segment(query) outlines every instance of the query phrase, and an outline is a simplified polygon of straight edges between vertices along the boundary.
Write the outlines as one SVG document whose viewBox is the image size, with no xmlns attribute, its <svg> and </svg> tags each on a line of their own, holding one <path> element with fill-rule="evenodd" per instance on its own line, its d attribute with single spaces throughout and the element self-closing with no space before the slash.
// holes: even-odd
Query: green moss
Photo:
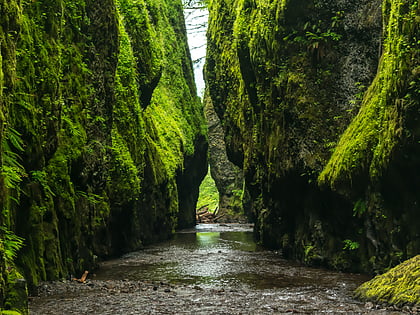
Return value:
<svg viewBox="0 0 420 315">
<path fill-rule="evenodd" d="M 121 204 L 129 202 L 133 199 L 138 198 L 141 190 L 141 177 L 139 177 L 139 171 L 134 162 L 122 137 L 114 130 L 113 135 L 112 157 L 111 162 L 113 166 L 110 173 L 112 183 L 109 188 L 112 200 L 117 204 Z"/>
<path fill-rule="evenodd" d="M 140 194 L 155 194 L 148 188 L 142 189 L 143 182 L 153 180 L 147 184 L 157 187 L 166 186 L 166 190 L 162 190 L 156 198 L 166 202 L 166 209 L 158 214 L 152 205 L 152 216 L 146 215 L 147 219 L 152 221 L 165 220 L 170 232 L 175 229 L 179 210 L 178 189 L 175 178 L 183 172 L 185 158 L 194 156 L 196 139 L 205 134 L 203 113 L 193 85 L 191 81 L 192 66 L 188 56 L 188 50 L 183 22 L 182 7 L 179 2 L 157 0 L 136 2 L 118 1 L 120 27 L 120 51 L 118 57 L 116 84 L 116 100 L 112 150 L 113 154 L 110 190 L 111 196 L 117 196 L 119 206 L 132 200 L 142 202 L 147 199 Z M 153 235 L 147 235 L 149 240 Z"/>
<path fill-rule="evenodd" d="M 413 305 L 415 304 L 420 305 L 420 256 L 416 256 L 393 268 L 384 274 L 376 276 L 375 278 L 361 285 L 355 292 L 356 296 L 361 299 L 381 303 L 393 304 L 401 306 L 406 304 Z"/>
<path fill-rule="evenodd" d="M 145 241 L 158 240 L 169 236 L 175 230 L 179 207 L 177 177 L 183 170 L 186 158 L 194 157 L 196 141 L 205 134 L 203 116 L 192 80 L 192 64 L 189 58 L 181 1 L 151 0 L 132 1 L 128 0 L 95 2 L 61 0 L 57 1 L 1 1 L 0 24 L 0 185 L 1 223 L 25 237 L 25 245 L 18 258 L 29 284 L 36 285 L 40 280 L 64 278 L 69 274 L 96 267 L 96 256 L 105 257 L 138 248 Z M 21 167 L 13 182 L 4 175 L 6 153 L 10 152 Z M 6 150 L 15 139 L 23 148 Z M 5 187 L 6 180 L 13 184 Z"/>
<path fill-rule="evenodd" d="M 0 26 L 0 183 L 1 223 L 25 236 L 25 245 L 18 258 L 30 285 L 36 285 L 39 280 L 56 279 L 95 266 L 95 256 L 106 256 L 137 248 L 143 243 L 167 237 L 175 230 L 179 209 L 179 189 L 176 179 L 186 166 L 185 158 L 191 159 L 196 153 L 195 144 L 205 133 L 203 117 L 192 79 L 192 65 L 188 53 L 181 1 L 150 0 L 146 1 L 117 1 L 117 11 L 114 1 L 93 2 L 64 0 L 55 2 L 35 1 L 0 1 Z M 5 176 L 5 156 L 14 156 L 20 171 L 15 173 L 12 182 L 10 172 Z M 5 282 L 4 263 L 0 257 L 1 299 Z M 11 147 L 12 141 L 23 148 Z"/>
<path fill-rule="evenodd" d="M 313 252 L 323 259 L 312 259 L 339 268 L 352 267 L 367 270 L 379 270 L 396 263 L 398 259 L 393 253 L 396 247 L 404 258 L 414 253 L 416 233 L 412 224 L 418 217 L 418 176 L 409 176 L 410 171 L 418 167 L 418 50 L 418 1 L 397 1 L 385 0 L 381 8 L 362 1 L 345 5 L 340 1 L 225 1 L 211 0 L 209 4 L 210 13 L 206 73 L 207 84 L 212 101 L 225 129 L 229 158 L 244 170 L 245 192 L 249 194 L 256 221 L 256 234 L 265 245 L 282 248 L 286 256 L 303 260 Z M 342 255 L 343 243 L 346 239 L 361 246 Z M 384 34 L 380 61 L 376 47 L 380 44 L 381 15 L 383 19 Z M 358 102 L 361 92 L 365 92 L 362 104 Z M 396 184 L 402 182 L 404 188 L 398 189 Z M 315 226 L 315 220 L 320 220 L 321 225 Z M 282 242 L 286 235 L 289 242 Z M 362 86 L 370 86 L 366 91 Z"/>
<path fill-rule="evenodd" d="M 14 311 L 20 314 L 28 315 L 28 303 L 27 299 L 28 297 L 28 293 L 25 280 L 21 274 L 13 267 L 9 266 L 10 267 L 7 275 L 6 298 L 4 304 L 4 310 Z"/>
<path fill-rule="evenodd" d="M 162 28 L 155 23 L 162 18 L 162 11 L 155 14 L 150 14 L 153 10 L 153 6 L 156 6 L 155 1 L 136 1 L 118 0 L 117 5 L 123 19 L 123 23 L 130 38 L 131 44 L 133 48 L 132 52 L 135 59 L 136 65 L 138 72 L 137 80 L 139 88 L 139 95 L 143 108 L 149 105 L 151 96 L 162 74 L 162 63 L 163 59 L 162 44 L 157 38 L 159 38 L 158 30 Z"/>
<path fill-rule="evenodd" d="M 384 45 L 377 75 L 364 97 L 361 109 L 342 136 L 331 158 L 319 177 L 320 184 L 328 183 L 332 187 L 338 187 L 343 183 L 348 186 L 361 175 L 367 175 L 373 183 L 378 180 L 387 168 L 397 145 L 403 140 L 403 120 L 404 111 L 414 103 L 413 95 L 407 94 L 412 70 L 415 66 L 418 55 L 417 45 L 415 20 L 418 13 L 417 1 L 400 2 L 388 0 L 383 3 L 384 27 Z"/>
</svg>

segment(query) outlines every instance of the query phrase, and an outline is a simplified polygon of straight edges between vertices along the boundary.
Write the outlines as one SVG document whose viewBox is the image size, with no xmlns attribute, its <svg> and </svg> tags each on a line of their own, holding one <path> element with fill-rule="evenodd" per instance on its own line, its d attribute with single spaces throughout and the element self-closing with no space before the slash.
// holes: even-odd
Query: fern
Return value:
<svg viewBox="0 0 420 315">
<path fill-rule="evenodd" d="M 15 189 L 19 189 L 19 184 L 24 176 L 26 175 L 24 168 L 19 162 L 20 156 L 13 150 L 21 152 L 24 150 L 23 140 L 21 138 L 21 134 L 11 127 L 7 127 L 6 131 L 1 143 L 1 148 L 0 148 L 3 152 L 0 170 L 0 176 L 4 178 L 4 183 L 7 188 Z"/>
<path fill-rule="evenodd" d="M 16 235 L 5 227 L 0 227 L 0 234 L 1 236 L 0 241 L 3 245 L 4 249 L 4 257 L 6 261 L 6 263 L 12 263 L 13 261 L 17 256 L 18 251 L 23 247 L 24 243 L 24 239 Z"/>
</svg>

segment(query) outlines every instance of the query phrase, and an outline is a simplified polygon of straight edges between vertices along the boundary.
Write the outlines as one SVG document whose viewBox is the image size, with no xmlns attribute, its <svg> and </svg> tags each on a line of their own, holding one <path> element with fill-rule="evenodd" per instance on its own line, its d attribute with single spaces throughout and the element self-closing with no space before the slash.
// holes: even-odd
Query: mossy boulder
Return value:
<svg viewBox="0 0 420 315">
<path fill-rule="evenodd" d="M 408 305 L 420 305 L 420 254 L 404 262 L 385 273 L 377 276 L 371 280 L 362 284 L 362 285 L 355 290 L 355 295 L 360 299 L 377 303 L 385 303 L 399 306 Z"/>
</svg>

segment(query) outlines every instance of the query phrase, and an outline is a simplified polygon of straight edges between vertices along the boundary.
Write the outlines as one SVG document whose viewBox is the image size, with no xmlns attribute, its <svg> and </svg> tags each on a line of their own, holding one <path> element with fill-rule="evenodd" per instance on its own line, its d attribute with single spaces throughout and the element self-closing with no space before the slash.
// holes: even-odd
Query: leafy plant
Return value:
<svg viewBox="0 0 420 315">
<path fill-rule="evenodd" d="M 200 186 L 200 189 L 199 196 L 197 204 L 197 208 L 208 205 L 209 209 L 214 211 L 217 207 L 219 203 L 219 193 L 217 189 L 214 181 L 210 173 L 210 168 L 208 172 L 208 173 L 204 179 Z"/>
<path fill-rule="evenodd" d="M 4 183 L 7 188 L 13 188 L 17 189 L 20 182 L 22 178 L 26 175 L 23 167 L 19 161 L 19 155 L 14 151 L 23 151 L 23 142 L 20 133 L 11 127 L 7 127 L 5 134 L 1 143 L 1 149 L 3 152 L 3 158 L 2 165 L 0 169 L 0 174 L 4 179 Z"/>
<path fill-rule="evenodd" d="M 33 180 L 37 182 L 42 186 L 45 191 L 53 196 L 55 196 L 48 183 L 47 176 L 48 175 L 44 172 L 46 171 L 31 171 L 31 176 Z"/>
<path fill-rule="evenodd" d="M 367 208 L 364 200 L 360 199 L 355 204 L 353 208 L 353 216 L 360 216 L 365 213 Z"/>
<path fill-rule="evenodd" d="M 358 242 L 352 241 L 348 239 L 347 239 L 343 241 L 344 245 L 343 249 L 346 250 L 355 250 L 359 248 L 360 246 L 360 244 Z"/>
<path fill-rule="evenodd" d="M 0 227 L 0 233 L 1 237 L 0 242 L 2 242 L 4 249 L 4 257 L 7 263 L 11 263 L 16 258 L 17 254 L 18 251 L 23 247 L 24 243 L 24 239 L 16 235 L 5 227 Z"/>
</svg>

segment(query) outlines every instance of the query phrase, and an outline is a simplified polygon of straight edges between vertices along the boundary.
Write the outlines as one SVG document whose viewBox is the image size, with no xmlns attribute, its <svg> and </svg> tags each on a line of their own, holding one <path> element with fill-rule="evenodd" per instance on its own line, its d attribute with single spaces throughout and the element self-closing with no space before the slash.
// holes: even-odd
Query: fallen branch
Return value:
<svg viewBox="0 0 420 315">
<path fill-rule="evenodd" d="M 221 214 L 218 216 L 214 218 L 214 222 L 216 222 L 221 218 L 226 215 L 222 213 L 223 214 Z"/>
<path fill-rule="evenodd" d="M 202 210 L 196 213 L 196 222 L 199 223 L 214 223 L 219 219 L 225 215 L 226 214 L 217 215 L 220 209 L 219 208 L 215 208 L 217 209 L 213 212 L 208 211 L 208 209 L 204 210 Z"/>
<path fill-rule="evenodd" d="M 207 210 L 209 205 L 210 204 L 207 204 L 200 207 L 200 208 L 196 210 L 197 213 L 203 210 Z"/>
<path fill-rule="evenodd" d="M 218 216 L 217 215 L 220 209 L 219 207 L 216 207 L 215 211 L 213 212 L 214 216 Z"/>
<path fill-rule="evenodd" d="M 203 215 L 208 212 L 208 208 L 204 209 L 206 210 L 198 211 L 196 214 L 200 216 L 201 215 Z"/>
</svg>

